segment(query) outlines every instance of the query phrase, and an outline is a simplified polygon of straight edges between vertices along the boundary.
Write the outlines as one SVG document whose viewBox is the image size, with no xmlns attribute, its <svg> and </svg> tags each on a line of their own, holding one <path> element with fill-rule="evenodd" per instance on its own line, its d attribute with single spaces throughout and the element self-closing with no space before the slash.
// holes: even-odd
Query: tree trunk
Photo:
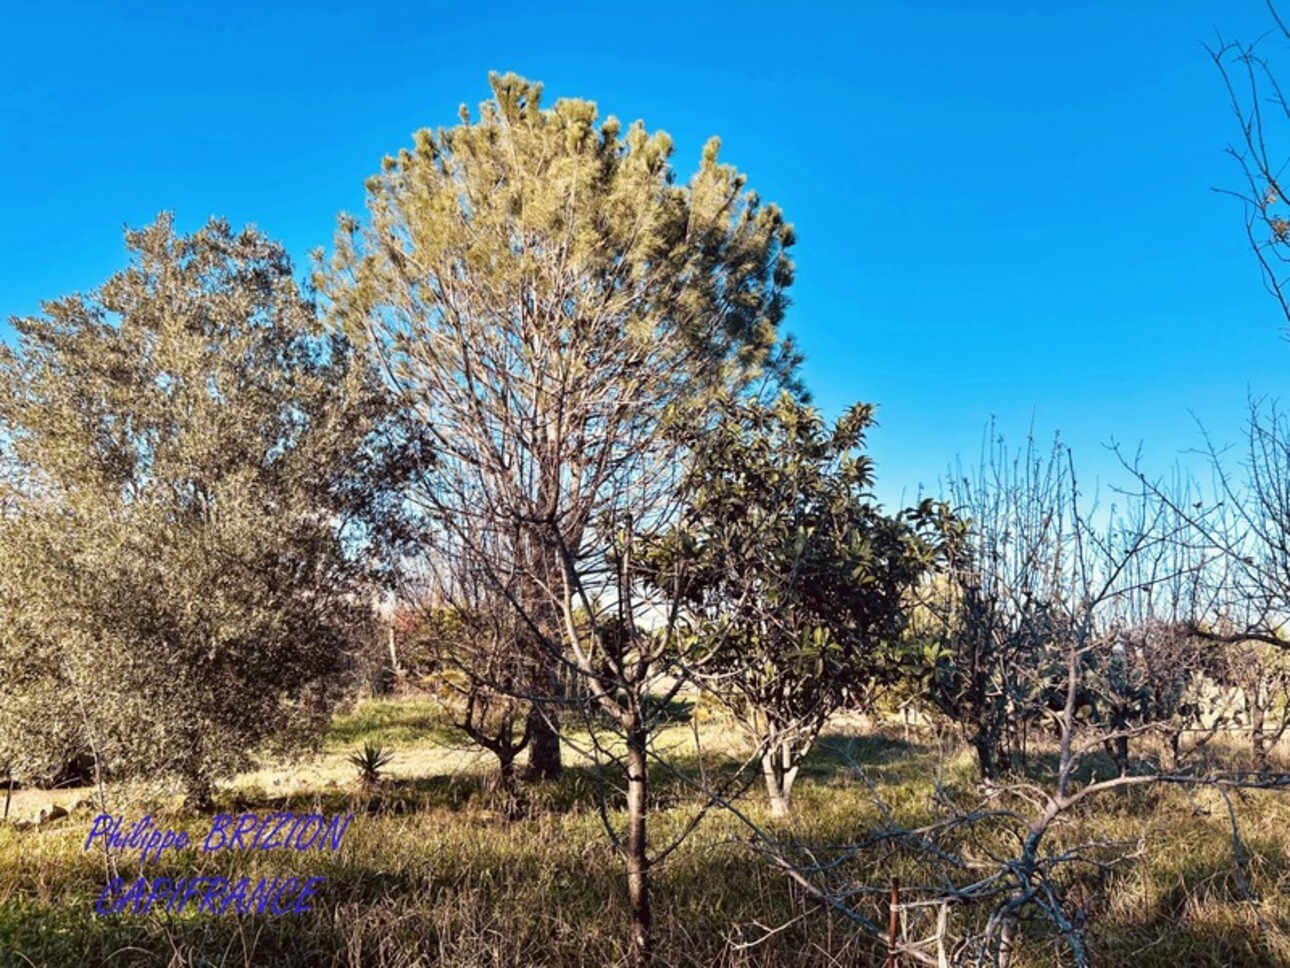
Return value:
<svg viewBox="0 0 1290 968">
<path fill-rule="evenodd" d="M 648 848 L 646 823 L 647 815 L 648 771 L 646 748 L 647 733 L 643 726 L 636 722 L 629 729 L 627 747 L 627 798 L 628 822 L 626 842 L 629 904 L 631 913 L 631 938 L 634 964 L 649 965 L 653 955 L 652 917 L 650 898 Z"/>
<path fill-rule="evenodd" d="M 979 732 L 972 740 L 972 745 L 977 755 L 979 774 L 982 780 L 992 782 L 998 778 L 994 755 L 994 745 L 989 736 Z"/>
<path fill-rule="evenodd" d="M 1114 738 L 1113 757 L 1120 777 L 1127 776 L 1129 769 L 1129 740 L 1127 736 L 1122 735 Z M 1128 728 L 1122 726 L 1119 728 Z"/>
<path fill-rule="evenodd" d="M 397 683 L 402 677 L 403 673 L 403 669 L 399 660 L 396 645 L 395 630 L 392 618 L 387 628 L 387 643 L 391 666 L 391 674 Z"/>
<path fill-rule="evenodd" d="M 524 582 L 525 611 L 533 626 L 524 637 L 523 647 L 533 662 L 531 692 L 534 697 L 528 713 L 528 777 L 539 779 L 555 779 L 562 774 L 562 759 L 560 738 L 559 701 L 565 698 L 565 684 L 558 659 L 563 639 L 560 629 L 561 617 L 557 603 L 552 601 L 546 588 L 558 587 L 557 578 L 561 567 L 558 557 L 548 547 L 530 564 L 533 572 Z"/>
<path fill-rule="evenodd" d="M 530 708 L 528 715 L 529 744 L 528 771 L 530 777 L 540 779 L 554 779 L 561 775 L 562 765 L 560 735 L 555 710 L 551 707 L 544 709 L 535 703 Z"/>
<path fill-rule="evenodd" d="M 500 774 L 499 783 L 501 789 L 508 792 L 513 792 L 515 788 L 515 754 L 508 750 L 503 753 L 498 753 Z"/>
<path fill-rule="evenodd" d="M 783 791 L 779 778 L 773 768 L 766 765 L 763 757 L 763 772 L 768 794 L 771 815 L 775 818 L 785 818 L 788 814 L 788 800 Z"/>
<path fill-rule="evenodd" d="M 213 805 L 213 789 L 209 779 L 203 776 L 190 776 L 185 779 L 185 796 L 183 804 L 186 810 L 197 812 L 205 812 L 210 810 Z"/>
<path fill-rule="evenodd" d="M 1265 697 L 1260 683 L 1256 683 L 1254 687 L 1247 691 L 1248 701 L 1251 717 L 1251 738 L 1255 769 L 1261 772 L 1267 769 L 1267 751 L 1265 729 Z"/>
<path fill-rule="evenodd" d="M 785 742 L 765 752 L 762 758 L 762 766 L 772 817 L 783 818 L 789 816 L 792 787 L 799 768 L 792 761 L 792 751 L 789 743 Z"/>
<path fill-rule="evenodd" d="M 997 965 L 1001 968 L 1010 968 L 1017 945 L 1017 938 L 1018 920 L 1015 914 L 1008 914 L 1004 919 L 1001 927 L 998 951 Z"/>
</svg>

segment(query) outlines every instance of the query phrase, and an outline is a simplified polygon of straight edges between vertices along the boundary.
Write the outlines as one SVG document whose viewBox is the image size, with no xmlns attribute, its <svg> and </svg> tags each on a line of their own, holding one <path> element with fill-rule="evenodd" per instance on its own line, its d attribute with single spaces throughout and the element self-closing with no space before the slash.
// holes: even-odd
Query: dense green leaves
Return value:
<svg viewBox="0 0 1290 968">
<path fill-rule="evenodd" d="M 873 416 L 870 405 L 853 406 L 829 429 L 817 413 L 785 393 L 769 404 L 734 396 L 723 400 L 719 418 L 711 427 L 682 431 L 690 457 L 684 488 L 688 505 L 682 522 L 648 550 L 653 582 L 673 590 L 682 608 L 697 657 L 690 663 L 692 674 L 715 690 L 747 724 L 764 750 L 774 751 L 778 772 L 791 775 L 828 717 L 900 670 L 909 589 L 934 567 L 953 522 L 945 508 L 928 502 L 892 516 L 885 514 L 869 494 L 873 463 L 859 451 Z"/>
<path fill-rule="evenodd" d="M 250 751 L 268 739 L 296 746 L 309 741 L 326 713 L 355 634 L 369 612 L 368 580 L 398 516 L 387 491 L 404 453 L 385 444 L 383 395 L 342 338 L 324 332 L 295 282 L 284 250 L 250 229 L 239 233 L 214 220 L 191 237 L 179 237 L 165 218 L 127 237 L 132 262 L 89 297 L 73 296 L 46 304 L 44 317 L 14 320 L 21 344 L 0 349 L 0 441 L 6 466 L 0 527 L 0 679 L 20 684 L 0 697 L 0 745 L 32 773 L 42 766 L 23 755 L 37 737 L 74 728 L 112 772 L 159 771 L 180 774 L 199 798 L 212 779 L 245 765 Z M 64 700 L 40 714 L 29 702 L 41 689 Z"/>
</svg>

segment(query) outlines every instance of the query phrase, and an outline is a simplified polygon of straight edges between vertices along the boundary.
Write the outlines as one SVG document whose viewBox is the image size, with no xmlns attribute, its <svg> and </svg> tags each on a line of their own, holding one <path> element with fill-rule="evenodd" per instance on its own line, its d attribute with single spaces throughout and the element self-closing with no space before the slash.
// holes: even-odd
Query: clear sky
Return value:
<svg viewBox="0 0 1290 968">
<path fill-rule="evenodd" d="M 1221 35 L 1251 40 L 1271 25 L 1261 0 L 1109 0 L 1105 2 L 922 0 L 838 4 L 556 3 L 115 2 L 54 4 L 5 4 L 0 61 L 0 318 L 37 311 L 39 300 L 94 287 L 124 263 L 121 230 L 172 209 L 184 231 L 217 214 L 255 224 L 286 243 L 303 269 L 310 249 L 329 244 L 337 211 L 361 209 L 363 180 L 420 127 L 454 123 L 459 104 L 483 100 L 488 70 L 513 70 L 545 83 L 548 97 L 588 97 L 627 122 L 639 118 L 674 135 L 681 176 L 694 168 L 702 142 L 714 132 L 761 196 L 779 203 L 796 227 L 798 274 L 789 324 L 807 352 L 805 379 L 828 416 L 855 400 L 876 401 L 881 426 L 872 439 L 882 496 L 889 501 L 934 483 L 958 453 L 973 459 L 992 415 L 1008 434 L 1064 432 L 1086 477 L 1114 477 L 1115 462 L 1102 447 L 1114 438 L 1143 451 L 1161 469 L 1198 444 L 1197 419 L 1220 440 L 1238 440 L 1247 395 L 1281 395 L 1290 364 L 1284 324 L 1245 246 L 1239 203 L 1211 190 L 1236 184 L 1240 173 L 1222 151 L 1236 133 L 1218 74 L 1202 45 Z M 1290 79 L 1290 49 L 1270 45 L 1284 65 Z"/>
</svg>

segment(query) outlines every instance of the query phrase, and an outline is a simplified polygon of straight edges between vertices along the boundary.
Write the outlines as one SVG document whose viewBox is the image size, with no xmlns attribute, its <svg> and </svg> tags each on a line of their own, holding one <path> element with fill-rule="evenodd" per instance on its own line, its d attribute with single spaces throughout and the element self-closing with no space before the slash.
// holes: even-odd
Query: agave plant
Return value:
<svg viewBox="0 0 1290 968">
<path fill-rule="evenodd" d="M 378 744 L 369 742 L 364 744 L 362 750 L 350 754 L 346 759 L 358 770 L 358 779 L 363 786 L 373 786 L 380 781 L 383 768 L 389 764 L 393 757 L 393 752 Z"/>
</svg>

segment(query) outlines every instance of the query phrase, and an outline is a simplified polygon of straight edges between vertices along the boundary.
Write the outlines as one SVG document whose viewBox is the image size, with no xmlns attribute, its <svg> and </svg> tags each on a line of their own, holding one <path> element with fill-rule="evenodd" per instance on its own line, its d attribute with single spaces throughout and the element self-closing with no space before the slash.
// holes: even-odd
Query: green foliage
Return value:
<svg viewBox="0 0 1290 968">
<path fill-rule="evenodd" d="M 682 521 L 651 553 L 660 566 L 655 581 L 675 584 L 691 622 L 691 633 L 711 644 L 711 666 L 727 672 L 733 664 L 746 672 L 742 687 L 761 704 L 774 703 L 786 720 L 810 715 L 821 704 L 833 709 L 853 698 L 875 679 L 898 670 L 907 590 L 936 565 L 949 514 L 929 502 L 893 516 L 885 515 L 867 492 L 872 482 L 871 459 L 856 453 L 872 420 L 871 406 L 853 406 L 830 431 L 815 411 L 784 394 L 771 404 L 729 400 L 717 425 L 688 440 L 692 456 L 685 487 L 689 504 Z"/>
<path fill-rule="evenodd" d="M 378 744 L 369 742 L 364 744 L 361 750 L 352 753 L 346 757 L 347 762 L 356 768 L 360 782 L 367 787 L 377 784 L 382 779 L 382 771 L 393 759 L 393 751 L 387 749 Z"/>
<path fill-rule="evenodd" d="M 652 582 L 672 591 L 684 615 L 690 667 L 743 718 L 763 746 L 776 749 L 781 770 L 792 771 L 830 714 L 863 698 L 874 684 L 898 676 L 904 667 L 902 639 L 907 591 L 936 565 L 953 522 L 945 508 L 928 503 L 887 516 L 867 492 L 872 483 L 872 461 L 860 452 L 873 410 L 865 404 L 852 407 L 829 429 L 815 411 L 784 393 L 770 404 L 732 397 L 723 402 L 719 419 L 711 426 L 682 431 L 690 457 L 684 484 L 687 508 L 679 524 L 646 552 Z"/>
<path fill-rule="evenodd" d="M 512 365 L 527 369 L 548 361 L 556 349 L 568 370 L 542 376 L 580 383 L 622 380 L 624 366 L 635 366 L 660 350 L 675 367 L 652 374 L 656 383 L 692 376 L 695 368 L 740 367 L 748 378 L 765 364 L 790 365 L 794 357 L 775 353 L 793 267 L 787 253 L 795 238 L 779 209 L 745 189 L 746 177 L 718 159 L 719 141 L 706 144 L 698 170 L 685 188 L 675 185 L 671 139 L 665 132 L 648 133 L 639 120 L 624 133 L 617 118 L 599 122 L 595 103 L 570 98 L 542 107 L 542 86 L 514 75 L 489 75 L 493 97 L 473 121 L 463 107 L 461 125 L 417 132 L 414 146 L 384 160 L 382 172 L 367 181 L 370 224 L 361 230 L 354 218 L 342 216 L 336 254 L 322 279 L 341 316 L 362 332 L 375 319 L 395 346 L 396 374 L 414 383 L 418 365 L 445 366 L 463 374 L 467 355 L 513 352 Z M 495 330 L 478 345 L 424 344 L 417 336 L 483 325 Z M 492 390 L 488 380 L 471 380 L 473 393 Z"/>
<path fill-rule="evenodd" d="M 0 695 L 0 746 L 31 772 L 40 768 L 23 750 L 65 742 L 69 730 L 115 774 L 166 772 L 182 776 L 200 801 L 213 780 L 247 765 L 250 752 L 266 744 L 296 748 L 317 739 L 336 694 L 351 645 L 370 615 L 370 580 L 399 519 L 385 486 L 406 455 L 383 445 L 384 398 L 343 337 L 325 332 L 296 284 L 284 249 L 250 229 L 238 233 L 216 220 L 190 237 L 178 237 L 165 216 L 147 229 L 126 233 L 132 263 L 88 297 L 77 295 L 44 304 L 44 317 L 14 320 L 21 345 L 0 348 L 0 485 L 0 573 L 0 679 L 18 686 Z"/>
<path fill-rule="evenodd" d="M 410 498 L 424 514 L 423 549 L 454 599 L 474 585 L 521 617 L 504 690 L 548 703 L 550 716 L 532 716 L 531 765 L 547 776 L 559 771 L 559 746 L 551 726 L 567 697 L 573 634 L 563 621 L 566 608 L 596 594 L 611 543 L 600 522 L 652 519 L 668 501 L 674 445 L 661 430 L 669 407 L 705 400 L 710 393 L 771 377 L 791 383 L 797 355 L 779 332 L 793 275 L 793 233 L 777 206 L 763 202 L 709 141 L 689 182 L 678 184 L 668 135 L 600 116 L 594 103 L 568 98 L 544 107 L 541 86 L 513 75 L 490 76 L 492 98 L 451 128 L 421 131 L 367 183 L 367 220 L 341 216 L 334 257 L 319 265 L 318 282 L 334 318 L 376 357 L 392 391 L 437 444 L 434 464 L 423 465 Z M 480 667 L 462 668 L 475 681 L 493 679 L 500 655 L 490 647 Z M 595 680 L 585 668 L 571 674 Z"/>
</svg>

